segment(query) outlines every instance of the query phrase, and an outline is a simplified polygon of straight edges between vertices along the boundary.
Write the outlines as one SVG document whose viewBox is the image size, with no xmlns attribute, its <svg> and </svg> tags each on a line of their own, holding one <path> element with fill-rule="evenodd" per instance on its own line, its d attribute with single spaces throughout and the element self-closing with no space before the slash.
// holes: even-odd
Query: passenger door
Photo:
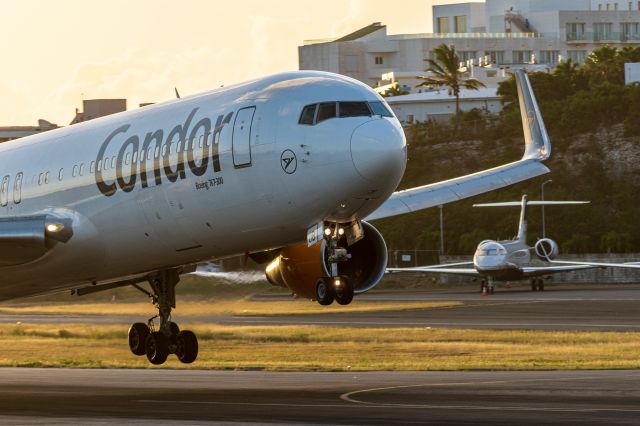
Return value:
<svg viewBox="0 0 640 426">
<path fill-rule="evenodd" d="M 253 118 L 255 111 L 255 107 L 249 107 L 239 110 L 235 119 L 232 140 L 232 155 L 235 168 L 250 167 L 252 162 L 250 140 L 251 142 L 251 131 Z"/>
</svg>

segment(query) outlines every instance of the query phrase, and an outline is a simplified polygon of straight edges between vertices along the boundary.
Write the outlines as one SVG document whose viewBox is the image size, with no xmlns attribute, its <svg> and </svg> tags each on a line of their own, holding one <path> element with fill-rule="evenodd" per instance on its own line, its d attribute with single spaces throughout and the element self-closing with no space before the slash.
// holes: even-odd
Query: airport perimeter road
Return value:
<svg viewBox="0 0 640 426">
<path fill-rule="evenodd" d="M 628 425 L 640 423 L 640 371 L 514 372 L 296 373 L 143 370 L 0 369 L 0 424 L 44 424 L 71 423 L 88 425 L 101 424 L 196 424 L 201 421 L 238 423 L 373 424 L 445 424 L 540 425 L 577 424 Z"/>
</svg>

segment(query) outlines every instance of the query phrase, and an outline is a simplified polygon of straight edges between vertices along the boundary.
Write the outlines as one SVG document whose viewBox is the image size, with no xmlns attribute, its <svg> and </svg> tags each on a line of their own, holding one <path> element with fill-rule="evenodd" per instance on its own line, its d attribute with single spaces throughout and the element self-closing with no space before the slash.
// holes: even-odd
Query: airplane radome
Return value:
<svg viewBox="0 0 640 426">
<path fill-rule="evenodd" d="M 129 330 L 129 347 L 135 355 L 145 355 L 154 364 L 162 364 L 172 352 L 185 364 L 195 361 L 199 346 L 195 335 L 169 320 L 180 275 L 194 271 L 197 263 L 245 253 L 266 267 L 267 280 L 323 304 L 349 304 L 354 296 L 375 287 L 385 273 L 387 254 L 383 236 L 364 218 L 379 219 L 460 199 L 547 173 L 541 162 L 550 153 L 545 133 L 525 126 L 525 154 L 521 161 L 440 183 L 393 193 L 404 173 L 407 151 L 402 127 L 382 98 L 367 86 L 355 80 L 330 73 L 305 71 L 280 74 L 0 144 L 0 167 L 4 171 L 0 188 L 0 300 L 64 290 L 81 295 L 147 281 L 160 316 L 159 328 L 136 322 Z M 528 109 L 538 109 L 524 73 L 517 80 Z"/>
</svg>

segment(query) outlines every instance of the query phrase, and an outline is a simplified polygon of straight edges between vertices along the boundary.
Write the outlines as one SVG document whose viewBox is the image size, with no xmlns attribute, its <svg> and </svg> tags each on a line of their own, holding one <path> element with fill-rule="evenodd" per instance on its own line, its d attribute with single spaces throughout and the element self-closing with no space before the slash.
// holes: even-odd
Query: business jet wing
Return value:
<svg viewBox="0 0 640 426">
<path fill-rule="evenodd" d="M 534 277 L 557 273 L 579 270 L 591 269 L 600 268 L 600 266 L 583 264 L 585 265 L 572 265 L 556 266 L 534 267 L 521 267 L 524 277 Z"/>
<path fill-rule="evenodd" d="M 386 268 L 386 273 L 420 272 L 435 273 L 480 277 L 481 276 L 475 268 L 460 268 L 457 266 L 464 266 L 473 265 L 473 262 L 463 262 L 459 263 L 443 264 L 438 265 L 414 267 L 402 268 Z"/>
<path fill-rule="evenodd" d="M 640 269 L 640 262 L 615 263 L 593 262 L 571 261 L 559 261 L 555 260 L 547 259 L 548 262 L 555 264 L 582 265 L 586 265 L 594 267 L 610 267 L 623 268 Z"/>
<path fill-rule="evenodd" d="M 515 76 L 521 112 L 525 142 L 525 149 L 523 157 L 518 161 L 476 173 L 440 182 L 396 192 L 382 205 L 365 219 L 374 220 L 408 213 L 482 194 L 548 173 L 549 169 L 541 163 L 549 157 L 551 150 L 550 140 L 548 135 L 528 77 L 524 70 L 516 70 Z"/>
</svg>

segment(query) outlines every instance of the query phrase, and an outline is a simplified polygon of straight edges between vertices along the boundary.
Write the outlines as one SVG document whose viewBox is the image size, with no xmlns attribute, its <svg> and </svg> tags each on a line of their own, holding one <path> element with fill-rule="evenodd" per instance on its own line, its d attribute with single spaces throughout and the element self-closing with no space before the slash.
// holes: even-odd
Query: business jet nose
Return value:
<svg viewBox="0 0 640 426">
<path fill-rule="evenodd" d="M 381 183 L 393 183 L 395 188 L 403 175 L 406 165 L 406 141 L 405 136 L 400 126 L 385 118 L 379 118 L 367 122 L 356 128 L 351 137 L 351 154 L 354 165 L 358 173 L 366 180 Z"/>
</svg>

